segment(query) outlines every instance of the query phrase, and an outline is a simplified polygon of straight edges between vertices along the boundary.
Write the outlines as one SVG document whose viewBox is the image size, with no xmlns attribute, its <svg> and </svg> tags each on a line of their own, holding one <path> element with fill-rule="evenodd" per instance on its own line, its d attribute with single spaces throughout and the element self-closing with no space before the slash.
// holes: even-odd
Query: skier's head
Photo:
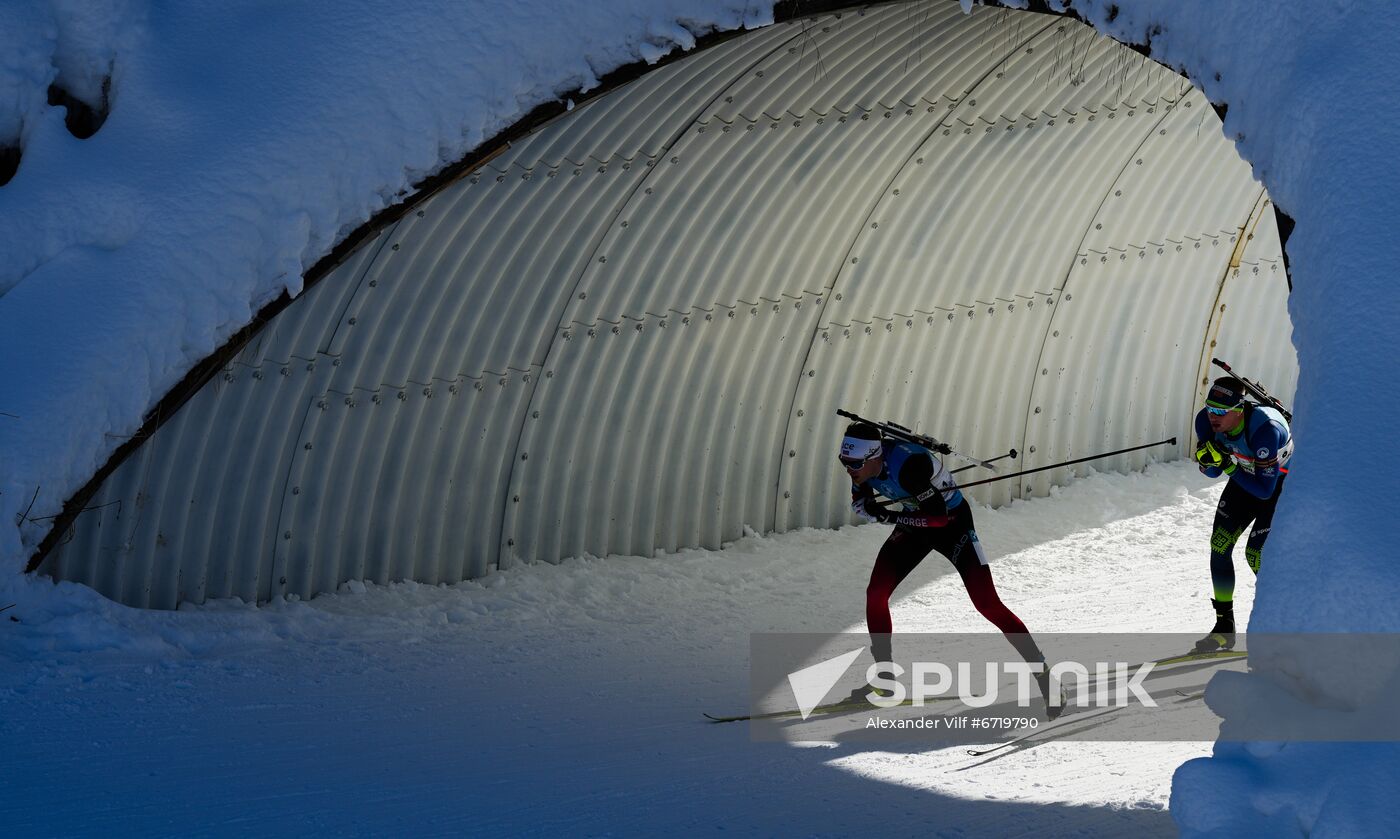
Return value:
<svg viewBox="0 0 1400 839">
<path fill-rule="evenodd" d="M 853 480 L 860 482 L 878 473 L 882 465 L 883 448 L 880 430 L 869 422 L 854 422 L 847 427 L 840 447 L 839 460 Z"/>
<path fill-rule="evenodd" d="M 1237 427 L 1242 420 L 1246 393 L 1243 383 L 1235 377 L 1221 377 L 1214 381 L 1205 401 L 1207 414 L 1212 430 L 1219 432 L 1230 431 Z"/>
</svg>

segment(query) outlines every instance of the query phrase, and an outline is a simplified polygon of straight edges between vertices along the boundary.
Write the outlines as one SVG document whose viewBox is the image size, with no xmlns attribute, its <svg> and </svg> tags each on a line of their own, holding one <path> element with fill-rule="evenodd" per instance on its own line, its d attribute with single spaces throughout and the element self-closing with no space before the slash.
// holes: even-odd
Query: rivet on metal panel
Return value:
<svg viewBox="0 0 1400 839">
<path fill-rule="evenodd" d="M 670 160 L 671 163 L 676 164 L 680 161 L 679 160 L 678 156 L 673 156 Z"/>
<path fill-rule="evenodd" d="M 947 316 L 947 320 L 951 322 L 952 321 L 954 320 L 954 314 L 950 312 Z"/>
<path fill-rule="evenodd" d="M 315 367 L 314 363 L 308 363 L 305 368 L 309 372 L 314 372 Z"/>
<path fill-rule="evenodd" d="M 1184 107 L 1189 108 L 1193 107 L 1192 106 L 1192 102 L 1188 101 L 1184 103 Z"/>
<path fill-rule="evenodd" d="M 1210 345 L 1213 349 L 1215 347 L 1217 342 L 1213 339 L 1210 343 Z"/>
<path fill-rule="evenodd" d="M 658 321 L 658 326 L 663 329 L 667 327 L 667 322 L 664 318 Z"/>
<path fill-rule="evenodd" d="M 374 394 L 371 398 L 372 404 L 381 404 L 381 396 L 378 394 Z"/>
<path fill-rule="evenodd" d="M 843 330 L 843 336 L 849 338 L 850 334 L 850 330 L 848 328 Z"/>
<path fill-rule="evenodd" d="M 230 382 L 234 380 L 233 373 L 225 372 L 223 377 L 225 381 Z"/>
<path fill-rule="evenodd" d="M 300 488 L 298 487 L 293 487 L 291 491 L 293 495 L 299 495 L 300 493 Z"/>
<path fill-rule="evenodd" d="M 1139 158 L 1135 161 L 1136 166 L 1137 165 L 1142 165 L 1143 163 L 1143 159 Z"/>
<path fill-rule="evenodd" d="M 892 332 L 892 323 L 886 323 L 885 327 L 887 332 Z"/>
<path fill-rule="evenodd" d="M 484 386 L 482 382 L 479 381 L 474 383 L 474 389 L 478 391 L 483 390 Z M 400 399 L 404 398 L 402 394 L 400 394 Z"/>
<path fill-rule="evenodd" d="M 1163 249 L 1159 247 L 1156 251 L 1159 255 L 1163 254 Z"/>
<path fill-rule="evenodd" d="M 352 326 L 357 324 L 357 317 L 352 317 L 348 320 L 348 324 Z"/>
<path fill-rule="evenodd" d="M 528 460 L 528 454 L 526 453 L 522 453 L 521 456 L 521 460 L 523 461 Z"/>
<path fill-rule="evenodd" d="M 1218 246 L 1220 240 L 1216 239 L 1212 239 L 1212 246 Z"/>
<path fill-rule="evenodd" d="M 612 334 L 620 334 L 620 327 L 616 326 L 613 326 L 611 332 L 612 330 Z"/>
<path fill-rule="evenodd" d="M 884 118 L 888 119 L 892 116 L 892 112 L 886 111 L 884 114 Z"/>
<path fill-rule="evenodd" d="M 900 195 L 901 190 L 897 188 L 893 190 L 892 189 L 892 194 L 896 196 Z"/>
<path fill-rule="evenodd" d="M 290 376 L 290 371 L 288 367 L 282 367 L 280 371 L 282 376 Z"/>
<path fill-rule="evenodd" d="M 971 129 L 970 127 L 968 128 L 964 128 L 963 134 L 967 135 L 971 133 Z"/>
<path fill-rule="evenodd" d="M 1071 117 L 1067 120 L 1069 124 L 1073 124 L 1077 121 L 1075 117 Z"/>
<path fill-rule="evenodd" d="M 991 126 L 987 126 L 984 133 L 991 133 L 993 129 L 993 127 Z"/>
<path fill-rule="evenodd" d="M 944 129 L 943 134 L 945 136 L 949 136 L 951 132 L 950 131 L 949 129 Z"/>
<path fill-rule="evenodd" d="M 834 299 L 838 301 L 842 300 L 843 299 L 843 295 L 839 293 L 837 294 L 836 294 Z"/>
<path fill-rule="evenodd" d="M 1034 453 L 1036 452 L 1036 447 L 1034 446 L 1030 446 L 1029 448 L 1029 452 Z"/>
<path fill-rule="evenodd" d="M 639 323 L 635 324 L 635 331 L 639 332 L 643 331 L 643 325 L 642 323 Z"/>
<path fill-rule="evenodd" d="M 1260 267 L 1256 266 L 1252 268 L 1252 273 L 1257 275 L 1259 272 L 1259 268 Z"/>
<path fill-rule="evenodd" d="M 785 491 L 784 494 L 784 498 L 786 499 L 790 499 L 791 497 L 791 492 L 789 491 Z"/>
<path fill-rule="evenodd" d="M 470 182 L 473 184 L 478 184 L 479 182 L 479 178 L 477 177 L 473 177 Z"/>
<path fill-rule="evenodd" d="M 377 280 L 370 280 L 368 284 L 371 287 L 377 287 Z"/>
<path fill-rule="evenodd" d="M 546 378 L 552 378 L 555 372 L 551 371 L 546 371 L 546 375 L 545 373 Z"/>
<path fill-rule="evenodd" d="M 799 418 L 805 416 L 805 410 L 799 409 L 796 413 L 796 414 Z"/>
<path fill-rule="evenodd" d="M 735 317 L 735 314 L 733 310 L 731 310 L 727 312 L 727 316 L 730 320 L 731 319 Z"/>
<path fill-rule="evenodd" d="M 1043 376 L 1048 375 L 1048 368 L 1043 368 L 1041 372 L 1042 377 Z"/>
<path fill-rule="evenodd" d="M 1000 79 L 1004 78 L 1004 73 L 1000 72 L 999 71 L 996 75 L 996 79 Z"/>
<path fill-rule="evenodd" d="M 1130 117 L 1135 116 L 1135 111 L 1131 110 L 1126 114 Z"/>
<path fill-rule="evenodd" d="M 540 418 L 540 411 L 536 410 L 532 412 L 532 418 L 536 419 Z"/>
<path fill-rule="evenodd" d="M 1029 309 L 1034 307 L 1034 301 L 1028 301 L 1025 306 Z"/>
<path fill-rule="evenodd" d="M 1119 190 L 1115 190 L 1115 197 L 1121 197 L 1123 191 Z"/>
<path fill-rule="evenodd" d="M 1082 265 L 1086 265 L 1087 263 L 1087 259 L 1083 258 L 1081 258 L 1080 263 Z"/>
<path fill-rule="evenodd" d="M 926 323 L 930 325 L 933 323 L 933 318 L 932 316 L 928 316 L 926 320 Z"/>
<path fill-rule="evenodd" d="M 756 315 L 757 311 L 757 307 L 751 307 L 750 312 L 751 315 Z"/>
<path fill-rule="evenodd" d="M 623 228 L 627 228 L 630 224 L 628 220 L 624 220 L 620 222 L 620 226 Z"/>
<path fill-rule="evenodd" d="M 601 174 L 605 174 L 607 170 L 605 166 L 602 166 L 598 167 L 597 172 Z"/>
<path fill-rule="evenodd" d="M 708 321 L 712 321 L 713 319 L 713 315 L 708 313 L 705 316 L 705 320 Z"/>
<path fill-rule="evenodd" d="M 571 333 L 567 331 L 562 333 L 562 338 L 567 341 L 571 339 Z"/>
<path fill-rule="evenodd" d="M 1072 299 L 1072 294 L 1066 293 L 1063 299 L 1066 301 L 1071 301 Z"/>
<path fill-rule="evenodd" d="M 1124 253 L 1119 255 L 1120 262 L 1126 260 L 1126 254 Z"/>
<path fill-rule="evenodd" d="M 1057 330 L 1052 333 L 1052 337 L 1059 337 L 1060 333 L 1058 330 Z"/>
<path fill-rule="evenodd" d="M 860 115 L 863 121 L 867 121 L 869 119 L 869 115 L 868 113 Z"/>
<path fill-rule="evenodd" d="M 332 367 L 339 367 L 341 364 L 341 359 L 337 358 L 332 360 Z"/>
<path fill-rule="evenodd" d="M 816 120 L 816 124 L 820 125 L 824 124 L 824 118 L 820 117 L 819 116 Z"/>
<path fill-rule="evenodd" d="M 687 315 L 687 317 L 683 317 L 681 321 L 683 325 L 689 325 L 690 323 L 690 319 Z"/>
<path fill-rule="evenodd" d="M 1220 307 L 1220 311 L 1225 311 L 1227 305 L 1222 303 Z"/>
<path fill-rule="evenodd" d="M 1195 250 L 1200 248 L 1200 242 L 1195 242 L 1193 246 Z"/>
<path fill-rule="evenodd" d="M 765 74 L 763 70 L 759 70 L 757 71 L 756 72 L 756 76 L 760 78 L 764 77 Z"/>
<path fill-rule="evenodd" d="M 507 545 L 512 547 L 516 544 L 515 543 L 514 539 L 508 539 L 507 544 Z"/>
<path fill-rule="evenodd" d="M 912 327 L 912 319 L 907 319 L 906 322 L 906 327 Z"/>
<path fill-rule="evenodd" d="M 261 370 L 257 370 L 252 373 L 254 380 L 261 380 L 263 377 Z"/>
<path fill-rule="evenodd" d="M 521 179 L 527 181 L 531 179 L 531 173 L 526 172 L 521 174 Z"/>
<path fill-rule="evenodd" d="M 815 376 L 815 370 L 809 370 L 807 374 L 809 378 Z"/>
<path fill-rule="evenodd" d="M 975 99 L 972 99 L 967 103 L 971 106 L 975 106 L 977 105 L 977 101 Z"/>
<path fill-rule="evenodd" d="M 324 411 L 327 407 L 327 402 L 324 400 L 318 400 L 317 407 Z"/>
<path fill-rule="evenodd" d="M 995 311 L 994 307 L 989 307 L 987 311 L 989 315 L 994 315 Z"/>
<path fill-rule="evenodd" d="M 753 125 L 755 124 L 749 124 L 745 126 L 745 130 L 748 131 L 752 131 L 755 126 Z"/>
<path fill-rule="evenodd" d="M 912 108 L 906 110 L 906 116 L 912 116 L 913 112 Z"/>
<path fill-rule="evenodd" d="M 606 263 L 607 260 L 605 255 L 601 256 L 599 256 L 598 261 L 600 263 Z"/>
<path fill-rule="evenodd" d="M 1047 124 L 1049 127 L 1053 127 L 1056 124 L 1054 119 L 1050 119 Z"/>
<path fill-rule="evenodd" d="M 733 103 L 734 99 L 732 95 L 729 95 L 725 97 L 725 102 L 728 103 Z"/>
<path fill-rule="evenodd" d="M 344 399 L 344 404 L 349 407 L 354 407 L 354 401 L 349 397 Z"/>
<path fill-rule="evenodd" d="M 1232 235 L 1229 240 L 1232 244 L 1233 243 L 1235 242 L 1237 237 L 1233 235 Z"/>
<path fill-rule="evenodd" d="M 780 305 L 778 304 L 774 304 L 772 308 L 773 312 L 779 312 L 780 310 Z"/>
<path fill-rule="evenodd" d="M 455 395 L 460 392 L 460 388 L 455 384 L 449 386 L 449 394 Z"/>
<path fill-rule="evenodd" d="M 508 385 L 508 377 L 503 377 L 498 378 L 498 385 L 503 386 Z"/>
<path fill-rule="evenodd" d="M 430 388 L 424 388 L 422 392 L 425 397 L 432 398 L 434 394 L 433 390 Z"/>
<path fill-rule="evenodd" d="M 1108 114 L 1108 119 L 1114 119 L 1116 115 L 1113 111 Z M 1093 121 L 1094 117 L 1092 115 L 1088 120 Z"/>
<path fill-rule="evenodd" d="M 872 329 L 869 325 L 864 328 L 864 333 L 868 335 L 872 333 Z"/>
<path fill-rule="evenodd" d="M 800 128 L 802 124 L 800 120 L 797 120 L 793 122 L 793 127 L 796 128 Z"/>
<path fill-rule="evenodd" d="M 1034 410 L 1034 413 L 1037 414 L 1041 413 L 1041 409 L 1038 405 Z"/>
<path fill-rule="evenodd" d="M 797 454 L 795 450 L 789 450 L 788 455 L 791 458 L 795 457 L 796 455 Z"/>
<path fill-rule="evenodd" d="M 1234 269 L 1233 268 L 1232 277 L 1238 277 L 1239 275 L 1239 269 L 1238 268 Z"/>
<path fill-rule="evenodd" d="M 697 128 L 697 133 L 701 134 L 706 133 L 706 129 L 707 130 L 705 126 L 701 126 Z"/>
<path fill-rule="evenodd" d="M 521 499 L 521 495 L 516 495 L 514 496 L 513 497 L 513 502 L 516 503 L 520 503 Z"/>
<path fill-rule="evenodd" d="M 504 181 L 504 176 L 499 174 L 495 180 L 499 183 Z"/>
<path fill-rule="evenodd" d="M 851 264 L 855 264 L 858 263 L 858 257 L 853 257 L 849 260 Z"/>
<path fill-rule="evenodd" d="M 581 168 L 575 168 L 573 171 L 573 176 L 577 176 L 581 175 Z"/>
<path fill-rule="evenodd" d="M 284 540 L 289 540 L 293 537 L 291 531 L 284 531 Z M 284 577 L 281 581 L 285 584 L 286 581 Z"/>
<path fill-rule="evenodd" d="M 397 399 L 400 401 L 406 401 L 407 396 L 405 391 L 399 391 L 397 394 Z M 480 383 L 478 383 L 478 388 L 480 387 Z"/>
<path fill-rule="evenodd" d="M 308 442 L 304 444 L 304 449 L 308 451 L 312 449 L 312 442 Z"/>
</svg>

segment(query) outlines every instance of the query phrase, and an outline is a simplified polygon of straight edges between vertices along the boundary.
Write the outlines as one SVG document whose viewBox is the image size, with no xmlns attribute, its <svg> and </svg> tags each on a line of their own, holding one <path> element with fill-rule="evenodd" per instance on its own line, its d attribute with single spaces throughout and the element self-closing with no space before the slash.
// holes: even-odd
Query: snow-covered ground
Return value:
<svg viewBox="0 0 1400 839">
<path fill-rule="evenodd" d="M 699 714 L 747 707 L 749 632 L 862 630 L 865 579 L 887 526 L 745 538 L 719 551 L 688 551 L 654 558 L 610 557 L 531 565 L 453 586 L 348 587 L 336 595 L 257 608 L 226 602 L 162 613 L 127 609 L 76 585 L 33 581 L 14 593 L 20 603 L 0 617 L 0 821 L 7 835 L 477 835 L 852 834 L 962 836 L 1175 835 L 1167 806 L 1173 769 L 1184 760 L 1209 754 L 1209 743 L 1052 742 L 976 768 L 962 748 L 877 750 L 855 744 L 807 747 L 751 740 L 745 725 L 704 724 Z M 1210 624 L 1207 534 L 1220 487 L 1179 462 L 1131 475 L 1096 475 L 1045 498 L 976 513 L 1002 596 L 1034 631 L 1204 631 Z M 986 631 L 946 560 L 933 555 L 903 584 L 893 608 L 897 631 Z M 1237 615 L 1248 618 L 1254 585 L 1241 560 Z"/>
</svg>

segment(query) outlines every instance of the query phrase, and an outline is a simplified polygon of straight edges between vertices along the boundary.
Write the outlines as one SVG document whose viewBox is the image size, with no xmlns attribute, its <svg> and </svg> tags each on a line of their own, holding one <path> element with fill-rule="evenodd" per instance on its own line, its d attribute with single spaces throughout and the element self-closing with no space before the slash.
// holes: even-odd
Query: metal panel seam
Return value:
<svg viewBox="0 0 1400 839">
<path fill-rule="evenodd" d="M 808 367 L 826 312 L 840 279 L 842 271 L 849 261 L 856 244 L 889 188 L 908 167 L 921 148 L 952 118 L 956 110 L 950 108 L 912 148 L 903 164 L 893 169 L 890 177 L 876 195 L 861 223 L 857 225 L 829 286 L 825 286 L 820 309 L 814 321 L 807 348 L 796 378 L 792 385 L 785 427 L 787 435 L 793 434 L 792 418 L 802 381 L 801 372 Z M 966 101 L 1001 66 L 1019 51 L 1025 44 L 1039 36 L 1059 21 L 1053 19 L 1023 38 L 1015 38 L 1015 44 L 997 61 L 991 64 L 981 77 L 968 88 L 959 101 Z M 780 453 L 789 449 L 794 441 L 786 435 L 779 450 L 779 465 L 774 486 L 774 521 L 777 520 L 779 505 L 782 499 L 781 490 L 786 460 Z"/>
<path fill-rule="evenodd" d="M 1172 103 L 1150 127 L 1124 161 L 1119 172 L 1108 186 L 1098 206 L 1090 216 L 1085 229 L 1064 273 L 1058 292 L 1061 296 L 1065 291 L 1070 277 L 1074 270 L 1075 261 L 1083 250 L 1092 226 L 1130 165 L 1144 146 L 1148 143 L 1162 124 L 1185 98 L 1184 93 L 1181 98 Z M 1025 420 L 1022 426 L 1024 430 L 1020 451 L 1027 451 L 1034 397 L 1034 384 L 1026 394 Z M 1055 324 L 1058 308 L 1046 324 L 1034 369 L 1040 368 L 1044 359 L 1046 346 Z M 1017 497 L 1023 497 L 1026 490 L 1026 478 L 1017 481 Z"/>
</svg>

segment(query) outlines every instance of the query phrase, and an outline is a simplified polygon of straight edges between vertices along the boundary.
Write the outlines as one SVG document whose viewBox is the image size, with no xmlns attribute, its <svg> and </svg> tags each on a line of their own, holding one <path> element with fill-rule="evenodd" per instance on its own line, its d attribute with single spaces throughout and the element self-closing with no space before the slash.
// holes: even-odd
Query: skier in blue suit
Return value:
<svg viewBox="0 0 1400 839">
<path fill-rule="evenodd" d="M 1218 504 L 1211 537 L 1211 564 L 1216 622 L 1210 633 L 1195 644 L 1198 651 L 1229 649 L 1234 646 L 1233 594 L 1235 581 L 1232 551 L 1240 535 L 1252 524 L 1245 551 L 1248 565 L 1257 576 L 1260 569 L 1262 548 L 1268 535 L 1294 446 L 1288 423 L 1279 409 L 1247 402 L 1243 383 L 1234 377 L 1217 378 L 1207 396 L 1205 406 L 1194 419 L 1198 443 L 1194 457 L 1204 475 L 1214 478 L 1224 475 L 1230 478 Z"/>
</svg>

